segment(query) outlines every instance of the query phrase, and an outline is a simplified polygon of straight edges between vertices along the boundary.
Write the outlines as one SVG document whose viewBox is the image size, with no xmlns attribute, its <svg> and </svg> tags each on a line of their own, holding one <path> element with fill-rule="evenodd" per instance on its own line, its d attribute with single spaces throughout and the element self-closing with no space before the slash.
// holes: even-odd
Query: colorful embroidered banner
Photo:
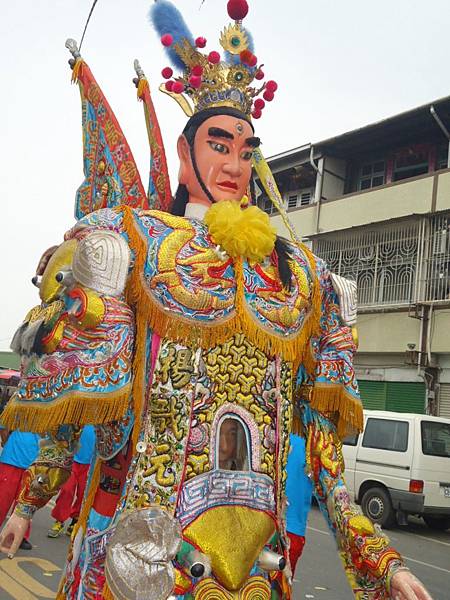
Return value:
<svg viewBox="0 0 450 600">
<path fill-rule="evenodd" d="M 138 97 L 144 104 L 144 110 L 151 155 L 150 158 L 150 172 L 148 196 L 150 208 L 168 211 L 172 200 L 172 196 L 166 158 L 162 136 L 155 110 L 151 97 L 149 84 L 146 77 L 140 76 L 138 86 Z"/>
<path fill-rule="evenodd" d="M 83 167 L 85 179 L 76 192 L 75 217 L 79 219 L 96 210 L 103 208 L 110 208 L 123 204 L 136 208 L 148 208 L 148 200 L 144 189 L 130 148 L 115 116 L 103 93 L 85 62 L 79 58 L 73 68 L 72 80 L 78 82 L 82 103 L 83 153 Z"/>
</svg>

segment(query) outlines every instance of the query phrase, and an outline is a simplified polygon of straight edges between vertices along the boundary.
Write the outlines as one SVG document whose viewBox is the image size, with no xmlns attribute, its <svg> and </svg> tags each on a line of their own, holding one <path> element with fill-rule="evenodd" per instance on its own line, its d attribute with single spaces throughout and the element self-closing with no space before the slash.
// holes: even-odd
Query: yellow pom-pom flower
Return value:
<svg viewBox="0 0 450 600">
<path fill-rule="evenodd" d="M 228 200 L 215 203 L 209 208 L 205 216 L 205 222 L 208 227 L 211 238 L 214 243 L 218 245 L 232 258 L 243 257 L 250 261 L 260 262 L 272 253 L 276 238 L 276 232 L 270 223 L 268 215 L 264 211 L 253 205 L 247 206 L 248 200 L 245 196 L 242 201 Z"/>
</svg>

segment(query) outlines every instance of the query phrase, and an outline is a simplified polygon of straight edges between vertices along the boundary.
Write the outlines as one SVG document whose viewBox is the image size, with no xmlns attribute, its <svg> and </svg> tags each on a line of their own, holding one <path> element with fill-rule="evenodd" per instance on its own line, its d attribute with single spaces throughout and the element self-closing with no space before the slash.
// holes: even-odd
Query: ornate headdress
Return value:
<svg viewBox="0 0 450 600">
<path fill-rule="evenodd" d="M 206 46 L 206 38 L 198 37 L 194 40 L 179 11 L 168 0 L 156 0 L 150 12 L 150 17 L 157 31 L 174 67 L 183 71 L 179 76 L 174 76 L 172 67 L 165 67 L 161 72 L 166 81 L 159 89 L 174 98 L 189 117 L 196 113 L 209 108 L 225 106 L 235 108 L 249 117 L 259 118 L 266 103 L 272 101 L 278 86 L 275 81 L 262 82 L 265 74 L 254 53 L 251 35 L 241 24 L 248 12 L 247 0 L 229 0 L 227 5 L 228 15 L 235 21 L 222 30 L 219 41 L 224 51 L 224 57 L 214 50 L 208 53 L 200 51 Z"/>
<path fill-rule="evenodd" d="M 241 22 L 249 12 L 246 0 L 229 0 L 227 6 L 229 17 L 235 21 L 223 29 L 219 40 L 225 52 L 225 60 L 221 60 L 219 53 L 213 50 L 207 54 L 199 51 L 207 45 L 204 37 L 198 37 L 194 40 L 179 11 L 168 0 L 156 0 L 149 15 L 174 66 L 183 74 L 174 78 L 172 67 L 161 70 L 166 82 L 160 89 L 175 98 L 188 116 L 209 108 L 231 106 L 249 117 L 259 118 L 266 103 L 272 101 L 278 85 L 270 80 L 254 88 L 254 81 L 263 82 L 264 73 L 254 54 L 252 38 Z M 131 150 L 113 112 L 87 65 L 81 57 L 75 42 L 69 39 L 66 44 L 72 55 L 73 80 L 79 83 L 83 108 L 83 143 L 85 179 L 77 193 L 75 214 L 78 219 L 97 209 L 125 204 L 134 207 L 168 210 L 172 202 L 168 171 L 161 132 L 151 98 L 149 86 L 139 63 L 135 61 L 138 98 L 143 101 L 151 153 L 149 190 L 146 196 Z M 285 212 L 282 199 L 270 169 L 259 148 L 253 151 L 253 165 L 268 196 L 278 210 L 293 240 L 300 241 Z"/>
</svg>

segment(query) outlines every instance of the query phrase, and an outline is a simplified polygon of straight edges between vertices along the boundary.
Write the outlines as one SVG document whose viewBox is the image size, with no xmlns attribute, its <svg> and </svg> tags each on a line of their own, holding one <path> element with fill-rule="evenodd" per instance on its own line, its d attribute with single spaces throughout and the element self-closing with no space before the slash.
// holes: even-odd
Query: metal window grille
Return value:
<svg viewBox="0 0 450 600">
<path fill-rule="evenodd" d="M 419 262 L 421 254 L 421 221 L 415 220 L 409 222 L 386 224 L 375 229 L 364 228 L 354 232 L 339 232 L 324 236 L 314 241 L 314 253 L 326 261 L 331 271 L 357 282 L 358 288 L 358 306 L 363 307 L 374 307 L 382 305 L 408 305 L 416 300 L 419 283 Z"/>
<path fill-rule="evenodd" d="M 422 271 L 422 278 L 421 289 L 425 301 L 437 301 L 450 299 L 450 214 L 439 214 L 427 219 L 426 226 L 424 229 L 424 238 L 426 250 L 424 254 L 424 265 Z"/>
</svg>

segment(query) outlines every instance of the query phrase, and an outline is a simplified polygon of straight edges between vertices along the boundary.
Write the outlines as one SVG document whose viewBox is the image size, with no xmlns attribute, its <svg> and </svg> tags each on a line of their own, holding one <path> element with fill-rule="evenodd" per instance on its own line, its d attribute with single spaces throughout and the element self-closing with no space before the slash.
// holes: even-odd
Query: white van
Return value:
<svg viewBox="0 0 450 600">
<path fill-rule="evenodd" d="M 450 419 L 416 414 L 366 410 L 364 414 L 365 427 L 362 434 L 344 439 L 343 449 L 346 467 L 345 477 L 350 494 L 357 503 L 361 505 L 363 512 L 374 521 L 387 528 L 400 524 L 406 524 L 408 514 L 421 516 L 430 528 L 444 530 L 450 528 Z"/>
</svg>

